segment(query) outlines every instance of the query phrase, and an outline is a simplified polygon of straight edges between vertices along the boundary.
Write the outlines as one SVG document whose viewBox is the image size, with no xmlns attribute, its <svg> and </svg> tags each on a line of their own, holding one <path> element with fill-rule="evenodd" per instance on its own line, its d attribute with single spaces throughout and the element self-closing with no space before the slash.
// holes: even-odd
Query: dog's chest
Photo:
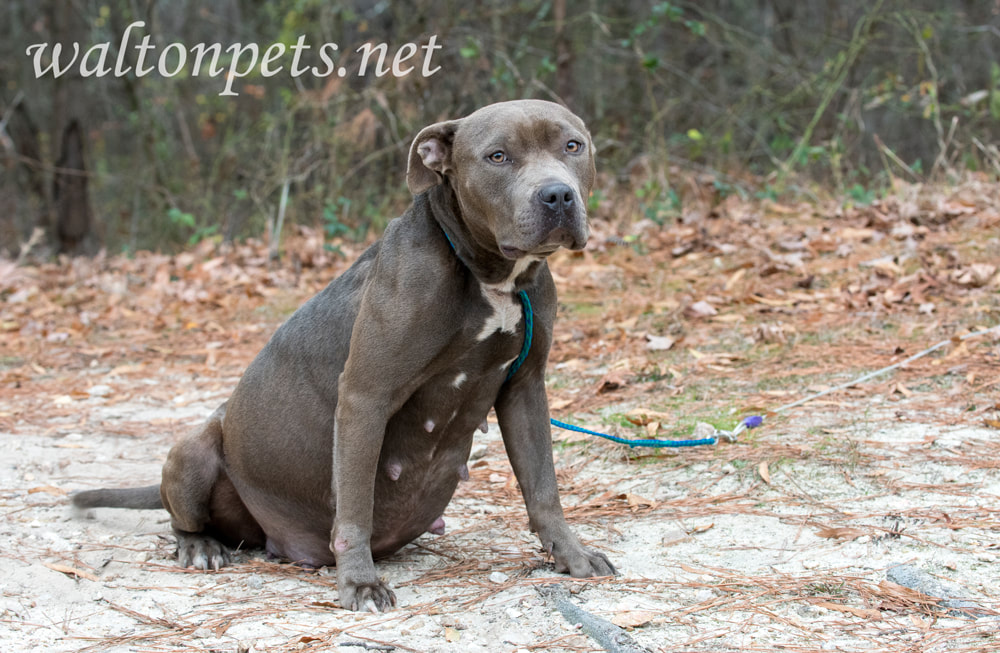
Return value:
<svg viewBox="0 0 1000 653">
<path fill-rule="evenodd" d="M 484 322 L 477 334 L 477 341 L 482 342 L 498 331 L 512 334 L 516 332 L 522 317 L 522 306 L 509 289 L 483 284 L 481 290 L 488 307 Z"/>
<path fill-rule="evenodd" d="M 498 331 L 511 334 L 515 334 L 523 316 L 523 308 L 521 303 L 514 293 L 515 281 L 536 259 L 532 257 L 526 257 L 516 262 L 509 276 L 504 281 L 494 284 L 480 283 L 480 291 L 488 307 L 485 321 L 478 332 L 477 341 L 482 342 Z"/>
</svg>

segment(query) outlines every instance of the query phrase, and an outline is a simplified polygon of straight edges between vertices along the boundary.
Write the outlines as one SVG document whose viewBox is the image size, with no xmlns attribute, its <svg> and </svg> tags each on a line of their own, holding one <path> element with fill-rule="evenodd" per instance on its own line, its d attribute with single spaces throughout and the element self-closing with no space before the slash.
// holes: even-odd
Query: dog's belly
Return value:
<svg viewBox="0 0 1000 653">
<path fill-rule="evenodd" d="M 443 430 L 437 445 L 431 444 L 420 424 L 407 435 L 398 426 L 387 433 L 375 485 L 371 548 L 374 558 L 387 557 L 429 530 L 446 509 L 464 472 L 473 438 L 472 429 Z M 328 488 L 318 488 L 311 500 L 305 497 L 285 498 L 249 486 L 243 493 L 245 503 L 266 534 L 268 553 L 291 561 L 317 567 L 336 563 L 329 546 L 333 518 Z M 405 458 L 388 452 L 401 446 L 407 447 Z"/>
<path fill-rule="evenodd" d="M 467 475 L 467 462 L 476 429 L 484 421 L 505 374 L 497 365 L 486 374 L 473 376 L 457 369 L 445 371 L 419 389 L 388 422 L 376 473 L 371 547 L 374 558 L 388 556 L 426 532 L 444 512 L 460 480 Z M 331 496 L 332 438 L 308 437 L 296 439 L 301 449 L 296 453 L 300 463 L 298 473 L 278 462 L 287 458 L 287 451 L 263 450 L 278 439 L 255 437 L 257 459 L 275 461 L 273 465 L 256 466 L 254 479 L 237 476 L 233 480 L 246 506 L 267 535 L 267 549 L 271 554 L 295 562 L 317 567 L 336 563 L 329 545 L 334 516 Z M 281 429 L 295 431 L 302 425 L 284 423 Z M 289 484 L 287 475 L 294 474 L 297 480 Z M 304 465 L 303 459 L 324 462 Z M 327 443 L 319 448 L 308 447 L 318 442 Z M 280 468 L 280 473 L 267 472 Z"/>
</svg>

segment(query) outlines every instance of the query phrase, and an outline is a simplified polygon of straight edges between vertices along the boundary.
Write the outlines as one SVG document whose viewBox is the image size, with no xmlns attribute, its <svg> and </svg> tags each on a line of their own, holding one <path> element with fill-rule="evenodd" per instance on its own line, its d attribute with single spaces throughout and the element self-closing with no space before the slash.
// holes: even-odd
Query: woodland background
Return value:
<svg viewBox="0 0 1000 653">
<path fill-rule="evenodd" d="M 945 179 L 959 171 L 1000 172 L 996 139 L 1000 115 L 1000 3 L 995 1 L 785 0 L 670 2 L 584 0 L 459 2 L 278 0 L 274 1 L 8 0 L 0 8 L 0 253 L 15 256 L 38 226 L 45 232 L 32 243 L 37 252 L 130 253 L 143 249 L 174 251 L 201 241 L 263 237 L 282 223 L 321 227 L 329 238 L 359 240 L 376 233 L 409 201 L 403 174 L 408 141 L 423 125 L 500 100 L 534 97 L 565 102 L 589 123 L 598 147 L 601 178 L 591 201 L 592 215 L 615 221 L 694 222 L 703 208 L 736 193 L 743 198 L 793 199 L 840 196 L 846 204 L 867 205 L 881 197 L 896 176 L 911 182 Z M 113 55 L 126 25 L 142 19 L 155 44 L 212 42 L 294 43 L 300 34 L 310 43 L 337 42 L 344 53 L 365 42 L 424 43 L 434 33 L 443 47 L 434 60 L 443 70 L 433 77 L 249 77 L 236 85 L 240 97 L 219 97 L 220 80 L 203 75 L 36 79 L 24 48 L 33 43 L 111 42 Z"/>
<path fill-rule="evenodd" d="M 558 580 L 528 521 L 496 424 L 477 436 L 469 474 L 446 513 L 448 532 L 423 537 L 377 567 L 401 597 L 398 609 L 382 616 L 348 613 L 335 602 L 335 571 L 308 572 L 249 551 L 220 573 L 177 568 L 165 512 L 100 510 L 93 520 L 67 516 L 68 493 L 156 478 L 169 447 L 217 408 L 280 323 L 348 266 L 410 200 L 404 174 L 409 141 L 422 126 L 495 101 L 526 97 L 563 101 L 587 121 L 598 148 L 598 179 L 589 202 L 591 237 L 587 249 L 549 257 L 560 300 L 545 384 L 553 417 L 630 439 L 694 438 L 763 414 L 763 426 L 711 447 L 635 448 L 557 429 L 553 447 L 566 516 L 587 543 L 605 551 L 623 573 L 618 578 L 564 581 L 579 608 L 617 623 L 649 651 L 997 652 L 1000 608 L 1000 183 L 1000 1 L 780 0 L 680 2 L 459 1 L 3 0 L 0 4 L 0 449 L 0 649 L 61 651 L 192 650 L 302 652 L 365 643 L 389 650 L 495 652 L 596 650 L 536 589 Z M 434 77 L 251 77 L 236 83 L 239 97 L 219 97 L 220 77 L 35 78 L 24 48 L 38 42 L 112 43 L 136 20 L 144 20 L 154 44 L 336 42 L 345 53 L 364 43 L 440 42 Z M 928 587 L 889 574 L 901 562 L 976 606 L 955 611 Z"/>
</svg>

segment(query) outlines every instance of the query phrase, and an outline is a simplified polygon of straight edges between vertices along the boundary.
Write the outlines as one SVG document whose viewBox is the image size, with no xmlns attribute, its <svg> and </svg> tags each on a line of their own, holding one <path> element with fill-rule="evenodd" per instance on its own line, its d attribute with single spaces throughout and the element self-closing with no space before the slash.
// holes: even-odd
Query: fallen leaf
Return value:
<svg viewBox="0 0 1000 653">
<path fill-rule="evenodd" d="M 784 328 L 781 324 L 757 324 L 753 331 L 753 338 L 755 342 L 774 343 L 779 343 L 783 344 L 787 343 L 787 338 Z"/>
<path fill-rule="evenodd" d="M 27 493 L 31 494 L 43 492 L 59 496 L 65 496 L 67 493 L 67 491 L 57 487 L 50 485 L 42 486 L 29 489 Z"/>
<path fill-rule="evenodd" d="M 460 641 L 461 637 L 460 633 L 457 629 L 450 627 L 445 627 L 445 637 L 446 641 L 451 642 L 456 642 Z"/>
<path fill-rule="evenodd" d="M 875 609 L 869 609 L 857 608 L 829 602 L 821 602 L 814 604 L 815 606 L 833 610 L 848 613 L 867 620 L 878 621 L 882 618 L 880 611 Z"/>
<path fill-rule="evenodd" d="M 686 312 L 690 317 L 700 318 L 715 316 L 719 311 L 707 301 L 701 300 L 687 307 Z"/>
<path fill-rule="evenodd" d="M 980 263 L 975 263 L 951 273 L 951 280 L 958 285 L 971 288 L 977 288 L 987 285 L 997 271 L 997 267 L 995 265 Z"/>
<path fill-rule="evenodd" d="M 55 563 L 44 563 L 47 568 L 67 575 L 74 576 L 92 581 L 98 581 L 97 577 L 89 572 L 71 566 Z"/>
<path fill-rule="evenodd" d="M 868 532 L 860 528 L 848 527 L 822 527 L 815 533 L 819 537 L 833 539 L 842 539 L 851 540 L 868 535 Z"/>
<path fill-rule="evenodd" d="M 770 485 L 771 481 L 769 472 L 768 463 L 767 461 L 761 461 L 758 467 L 758 472 L 761 478 L 765 483 Z"/>
<path fill-rule="evenodd" d="M 677 416 L 673 414 L 649 409 L 637 408 L 629 410 L 628 415 L 637 418 L 636 425 L 644 425 L 653 420 L 664 421 L 673 421 Z"/>
<path fill-rule="evenodd" d="M 638 610 L 634 611 L 621 612 L 612 617 L 611 622 L 618 627 L 627 629 L 640 627 L 649 623 L 655 618 L 659 616 L 657 612 L 649 611 Z"/>
<path fill-rule="evenodd" d="M 569 406 L 573 403 L 573 399 L 561 398 L 552 398 L 549 402 L 549 406 L 550 410 L 561 410 Z"/>
<path fill-rule="evenodd" d="M 658 336 L 646 334 L 647 345 L 645 346 L 650 350 L 668 350 L 673 347 L 675 340 L 667 336 Z"/>
<path fill-rule="evenodd" d="M 714 522 L 706 525 L 697 526 L 687 531 L 689 535 L 693 535 L 705 532 L 713 528 L 714 526 Z"/>
<path fill-rule="evenodd" d="M 792 299 L 772 299 L 757 295 L 749 295 L 749 300 L 768 306 L 779 307 L 790 306 L 794 305 L 796 300 Z"/>
<path fill-rule="evenodd" d="M 630 493 L 626 495 L 626 500 L 628 504 L 633 510 L 633 513 L 642 507 L 647 506 L 653 508 L 657 507 L 655 502 L 635 494 Z"/>
<path fill-rule="evenodd" d="M 608 372 L 601 380 L 597 390 L 597 394 L 602 394 L 620 389 L 627 384 L 628 373 L 623 369 L 616 369 Z"/>
</svg>

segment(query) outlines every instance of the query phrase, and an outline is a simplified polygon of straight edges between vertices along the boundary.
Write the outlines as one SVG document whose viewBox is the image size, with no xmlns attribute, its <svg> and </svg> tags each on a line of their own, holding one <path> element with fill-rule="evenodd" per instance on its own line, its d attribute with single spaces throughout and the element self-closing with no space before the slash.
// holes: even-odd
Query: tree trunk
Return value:
<svg viewBox="0 0 1000 653">
<path fill-rule="evenodd" d="M 53 195 L 56 217 L 56 234 L 58 238 L 59 252 L 75 255 L 94 253 L 96 242 L 93 231 L 93 221 L 88 190 L 88 180 L 85 163 L 83 133 L 78 121 L 73 119 L 63 131 L 61 156 L 57 164 L 53 182 Z"/>
</svg>

